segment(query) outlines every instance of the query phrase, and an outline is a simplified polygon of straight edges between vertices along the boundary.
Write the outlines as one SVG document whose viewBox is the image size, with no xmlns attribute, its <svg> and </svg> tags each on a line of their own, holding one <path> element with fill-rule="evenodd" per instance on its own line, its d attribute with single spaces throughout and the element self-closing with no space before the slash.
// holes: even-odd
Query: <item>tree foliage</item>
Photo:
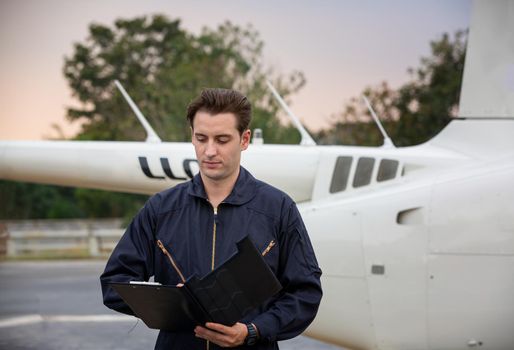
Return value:
<svg viewBox="0 0 514 350">
<path fill-rule="evenodd" d="M 122 217 L 126 219 L 132 217 L 143 204 L 148 197 L 144 195 L 118 193 L 96 190 L 83 189 L 9 181 L 0 181 L 0 197 L 3 203 L 0 212 L 0 220 L 29 219 L 85 218 L 99 218 Z"/>
<path fill-rule="evenodd" d="M 0 181 L 0 198 L 2 198 L 2 209 L 0 212 L 0 219 L 50 218 L 60 218 L 81 217 L 82 213 L 73 200 L 73 189 L 68 188 L 25 183 L 8 181 Z"/>
<path fill-rule="evenodd" d="M 171 20 L 161 14 L 150 18 L 144 16 L 129 20 L 121 19 L 116 21 L 113 28 L 97 24 L 91 25 L 89 35 L 85 42 L 75 44 L 74 54 L 65 59 L 64 74 L 75 96 L 81 103 L 80 107 L 67 109 L 67 115 L 70 120 L 81 120 L 85 123 L 77 139 L 108 140 L 144 140 L 145 133 L 119 92 L 115 88 L 113 83 L 116 79 L 121 82 L 163 140 L 174 141 L 185 141 L 190 139 L 189 127 L 185 119 L 185 111 L 188 103 L 205 87 L 237 88 L 249 97 L 254 107 L 254 120 L 251 126 L 263 129 L 266 141 L 281 143 L 298 141 L 299 135 L 293 129 L 282 125 L 276 117 L 278 105 L 272 101 L 265 85 L 266 79 L 272 79 L 278 86 L 279 91 L 286 97 L 300 89 L 304 84 L 304 76 L 298 71 L 286 76 L 274 74 L 272 69 L 264 67 L 262 61 L 263 44 L 257 32 L 250 26 L 243 28 L 226 22 L 215 29 L 204 28 L 200 34 L 195 35 L 182 29 L 179 20 Z"/>
<path fill-rule="evenodd" d="M 367 96 L 389 135 L 397 146 L 405 146 L 417 144 L 427 141 L 440 131 L 457 114 L 464 63 L 466 44 L 466 32 L 459 31 L 451 38 L 448 34 L 444 34 L 440 39 L 430 43 L 432 56 L 422 58 L 420 67 L 416 69 L 409 69 L 411 80 L 396 90 L 392 89 L 385 81 L 375 87 L 368 87 L 363 91 L 363 95 Z M 324 143 L 340 143 L 356 145 L 368 145 L 373 146 L 382 144 L 382 137 L 373 121 L 369 112 L 360 98 L 353 98 L 344 108 L 331 128 L 321 131 L 317 137 Z"/>
</svg>

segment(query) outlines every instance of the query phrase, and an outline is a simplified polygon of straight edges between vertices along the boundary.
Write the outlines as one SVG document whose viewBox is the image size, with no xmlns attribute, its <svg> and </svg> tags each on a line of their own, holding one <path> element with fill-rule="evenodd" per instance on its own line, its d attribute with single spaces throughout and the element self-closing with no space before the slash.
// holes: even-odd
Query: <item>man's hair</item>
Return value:
<svg viewBox="0 0 514 350">
<path fill-rule="evenodd" d="M 202 90 L 201 94 L 192 101 L 187 108 L 187 117 L 192 129 L 193 127 L 194 118 L 197 112 L 202 111 L 206 112 L 212 115 L 222 113 L 232 113 L 236 116 L 237 122 L 237 128 L 240 134 L 247 130 L 251 120 L 251 105 L 247 97 L 234 90 L 218 88 L 207 88 Z"/>
</svg>

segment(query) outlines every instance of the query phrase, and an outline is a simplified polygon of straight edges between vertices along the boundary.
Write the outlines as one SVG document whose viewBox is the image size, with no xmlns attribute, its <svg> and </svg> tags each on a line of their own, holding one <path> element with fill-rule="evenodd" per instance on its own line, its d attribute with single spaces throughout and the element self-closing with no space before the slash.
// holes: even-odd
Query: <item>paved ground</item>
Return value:
<svg viewBox="0 0 514 350">
<path fill-rule="evenodd" d="M 66 349 L 74 350 L 103 349 L 152 349 L 157 335 L 157 331 L 149 329 L 142 322 L 130 317 L 125 317 L 110 310 L 103 306 L 98 277 L 105 266 L 105 261 L 42 261 L 40 262 L 8 262 L 0 263 L 0 349 L 36 349 L 43 350 Z M 325 350 L 333 350 L 342 349 L 302 337 L 279 343 L 282 350 L 302 349 Z"/>
</svg>

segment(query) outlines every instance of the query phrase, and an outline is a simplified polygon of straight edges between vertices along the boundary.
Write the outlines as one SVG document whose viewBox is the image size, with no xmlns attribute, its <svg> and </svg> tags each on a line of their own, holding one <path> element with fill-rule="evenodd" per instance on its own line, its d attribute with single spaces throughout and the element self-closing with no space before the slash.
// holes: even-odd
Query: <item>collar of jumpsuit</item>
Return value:
<svg viewBox="0 0 514 350">
<path fill-rule="evenodd" d="M 246 169 L 241 166 L 239 174 L 235 184 L 230 194 L 222 202 L 223 204 L 240 205 L 247 203 L 255 197 L 256 193 L 256 180 Z M 188 190 L 188 194 L 208 200 L 204 186 L 200 176 L 194 176 L 191 185 Z"/>
</svg>

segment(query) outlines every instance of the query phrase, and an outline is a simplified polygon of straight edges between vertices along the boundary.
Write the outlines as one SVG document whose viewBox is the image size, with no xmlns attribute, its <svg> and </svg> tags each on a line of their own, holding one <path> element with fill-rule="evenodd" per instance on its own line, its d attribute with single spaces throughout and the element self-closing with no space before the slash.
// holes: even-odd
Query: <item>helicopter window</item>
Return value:
<svg viewBox="0 0 514 350">
<path fill-rule="evenodd" d="M 379 168 L 378 170 L 377 181 L 384 181 L 389 180 L 395 178 L 399 164 L 399 162 L 395 160 L 387 159 L 382 159 L 380 162 Z"/>
<path fill-rule="evenodd" d="M 348 179 L 352 162 L 352 157 L 341 156 L 337 158 L 330 186 L 330 193 L 334 193 L 342 191 L 346 189 Z"/>
<path fill-rule="evenodd" d="M 358 161 L 354 179 L 353 182 L 353 187 L 361 187 L 370 184 L 375 158 L 363 157 L 358 159 Z"/>
</svg>

